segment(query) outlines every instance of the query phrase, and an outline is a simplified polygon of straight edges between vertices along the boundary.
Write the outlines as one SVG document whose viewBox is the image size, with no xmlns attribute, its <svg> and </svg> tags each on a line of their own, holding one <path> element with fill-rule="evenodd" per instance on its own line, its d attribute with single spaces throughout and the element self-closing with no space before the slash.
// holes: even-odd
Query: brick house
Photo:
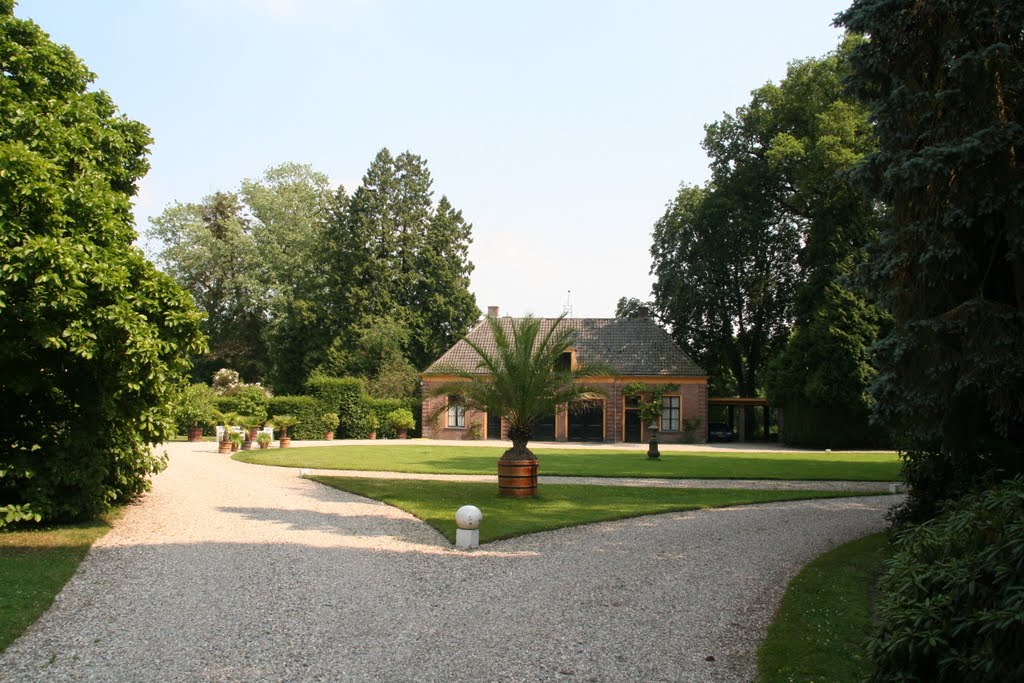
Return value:
<svg viewBox="0 0 1024 683">
<path fill-rule="evenodd" d="M 533 441 L 645 442 L 649 437 L 648 428 L 640 418 L 640 401 L 652 399 L 648 393 L 641 397 L 628 394 L 639 385 L 662 393 L 659 441 L 665 443 L 689 441 L 705 442 L 707 430 L 707 374 L 674 343 L 666 331 L 650 319 L 565 318 L 561 323 L 574 331 L 575 343 L 565 355 L 567 363 L 599 363 L 614 369 L 615 376 L 588 378 L 588 382 L 602 386 L 608 395 L 569 412 L 564 407 L 535 423 Z M 439 439 L 507 439 L 507 424 L 498 416 L 462 408 L 455 397 L 429 396 L 431 388 L 456 378 L 442 373 L 451 368 L 469 372 L 485 372 L 478 368 L 479 357 L 469 345 L 460 340 L 421 374 L 423 393 L 423 437 Z M 486 321 L 480 321 L 466 336 L 486 351 L 494 348 L 494 340 Z M 490 307 L 488 316 L 498 318 L 497 307 Z M 544 319 L 542 325 L 554 325 L 557 319 Z"/>
</svg>

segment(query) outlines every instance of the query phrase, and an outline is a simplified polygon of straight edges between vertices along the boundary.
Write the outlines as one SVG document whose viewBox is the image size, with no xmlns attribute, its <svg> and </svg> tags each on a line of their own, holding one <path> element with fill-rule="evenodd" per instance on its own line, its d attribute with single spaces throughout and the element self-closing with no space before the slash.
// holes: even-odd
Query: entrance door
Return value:
<svg viewBox="0 0 1024 683">
<path fill-rule="evenodd" d="M 533 440 L 540 441 L 555 441 L 555 414 L 542 417 L 532 424 Z"/>
<path fill-rule="evenodd" d="M 501 419 L 500 415 L 488 413 L 487 418 L 487 438 L 499 440 L 501 439 Z"/>
<path fill-rule="evenodd" d="M 642 442 L 642 423 L 640 413 L 639 399 L 635 397 L 626 398 L 624 415 L 625 419 L 625 423 L 624 442 L 637 443 Z"/>
<path fill-rule="evenodd" d="M 573 410 L 569 411 L 568 420 L 568 441 L 595 441 L 599 442 L 604 440 L 603 405 L 602 401 L 587 401 L 582 405 L 576 405 Z"/>
</svg>

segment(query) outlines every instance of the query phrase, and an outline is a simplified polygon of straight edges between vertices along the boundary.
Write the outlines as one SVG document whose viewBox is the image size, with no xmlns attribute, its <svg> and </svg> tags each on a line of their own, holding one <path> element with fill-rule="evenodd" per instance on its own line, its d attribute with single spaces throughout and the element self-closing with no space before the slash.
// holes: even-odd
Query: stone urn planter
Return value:
<svg viewBox="0 0 1024 683">
<path fill-rule="evenodd" d="M 523 498 L 530 497 L 536 497 L 538 484 L 538 461 L 534 459 L 506 460 L 498 459 L 499 495 L 505 497 Z"/>
</svg>

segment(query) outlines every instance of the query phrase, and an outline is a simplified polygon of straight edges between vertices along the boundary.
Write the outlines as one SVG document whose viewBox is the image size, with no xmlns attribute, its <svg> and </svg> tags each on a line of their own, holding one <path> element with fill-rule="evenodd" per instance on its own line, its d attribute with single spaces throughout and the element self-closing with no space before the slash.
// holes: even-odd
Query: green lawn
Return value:
<svg viewBox="0 0 1024 683">
<path fill-rule="evenodd" d="M 57 594 L 73 574 L 93 542 L 111 529 L 108 521 L 96 521 L 69 526 L 0 532 L 0 638 L 0 652 L 4 649 L 38 618 L 52 603 Z"/>
<path fill-rule="evenodd" d="M 863 646 L 871 633 L 873 596 L 876 583 L 890 552 L 885 533 L 879 533 L 848 543 L 821 556 L 808 565 L 790 584 L 775 619 L 758 651 L 759 680 L 763 683 L 781 683 L 793 681 L 864 681 L 871 674 L 872 666 Z"/>
<path fill-rule="evenodd" d="M 642 451 L 577 450 L 536 449 L 542 475 L 613 477 L 631 477 L 824 480 L 871 481 L 895 481 L 899 479 L 900 463 L 896 453 L 835 453 L 813 452 L 787 453 L 772 452 L 742 453 L 733 452 L 663 453 L 660 460 L 649 460 Z M 232 457 L 244 462 L 293 467 L 417 473 L 496 474 L 496 461 L 505 448 L 441 446 L 340 445 L 320 447 L 243 451 Z"/>
<path fill-rule="evenodd" d="M 494 483 L 399 480 L 313 476 L 313 480 L 403 509 L 437 529 L 452 543 L 455 539 L 454 512 L 463 505 L 470 504 L 479 507 L 485 516 L 480 529 L 480 542 L 486 542 L 569 526 L 668 512 L 790 500 L 843 497 L 862 494 L 827 491 L 791 491 L 712 489 L 683 489 L 541 484 L 538 497 L 533 499 L 500 498 Z"/>
</svg>

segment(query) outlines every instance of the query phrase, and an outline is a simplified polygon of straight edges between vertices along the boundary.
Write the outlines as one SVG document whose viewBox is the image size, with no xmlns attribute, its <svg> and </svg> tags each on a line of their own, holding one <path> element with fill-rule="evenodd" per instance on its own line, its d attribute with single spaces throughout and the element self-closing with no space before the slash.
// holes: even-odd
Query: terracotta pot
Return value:
<svg viewBox="0 0 1024 683">
<path fill-rule="evenodd" d="M 370 432 L 368 438 L 371 440 L 376 440 L 377 436 L 376 432 Z"/>
<path fill-rule="evenodd" d="M 330 432 L 326 432 L 324 435 L 324 440 L 329 440 L 327 441 L 333 440 L 334 436 L 334 432 L 332 431 Z"/>
<path fill-rule="evenodd" d="M 286 436 L 282 436 L 279 440 L 279 448 L 286 448 L 290 447 L 291 438 Z"/>
<path fill-rule="evenodd" d="M 498 460 L 499 495 L 505 497 L 523 498 L 528 497 L 536 497 L 538 482 L 538 460 Z"/>
<path fill-rule="evenodd" d="M 400 439 L 406 439 L 408 438 L 407 434 L 407 430 L 402 429 L 398 429 L 400 430 L 397 430 L 397 437 Z"/>
<path fill-rule="evenodd" d="M 218 453 L 224 454 L 232 452 L 232 445 L 230 441 L 220 441 L 219 444 Z"/>
<path fill-rule="evenodd" d="M 199 442 L 202 440 L 203 432 L 203 428 L 190 428 L 188 431 L 188 442 Z"/>
</svg>

